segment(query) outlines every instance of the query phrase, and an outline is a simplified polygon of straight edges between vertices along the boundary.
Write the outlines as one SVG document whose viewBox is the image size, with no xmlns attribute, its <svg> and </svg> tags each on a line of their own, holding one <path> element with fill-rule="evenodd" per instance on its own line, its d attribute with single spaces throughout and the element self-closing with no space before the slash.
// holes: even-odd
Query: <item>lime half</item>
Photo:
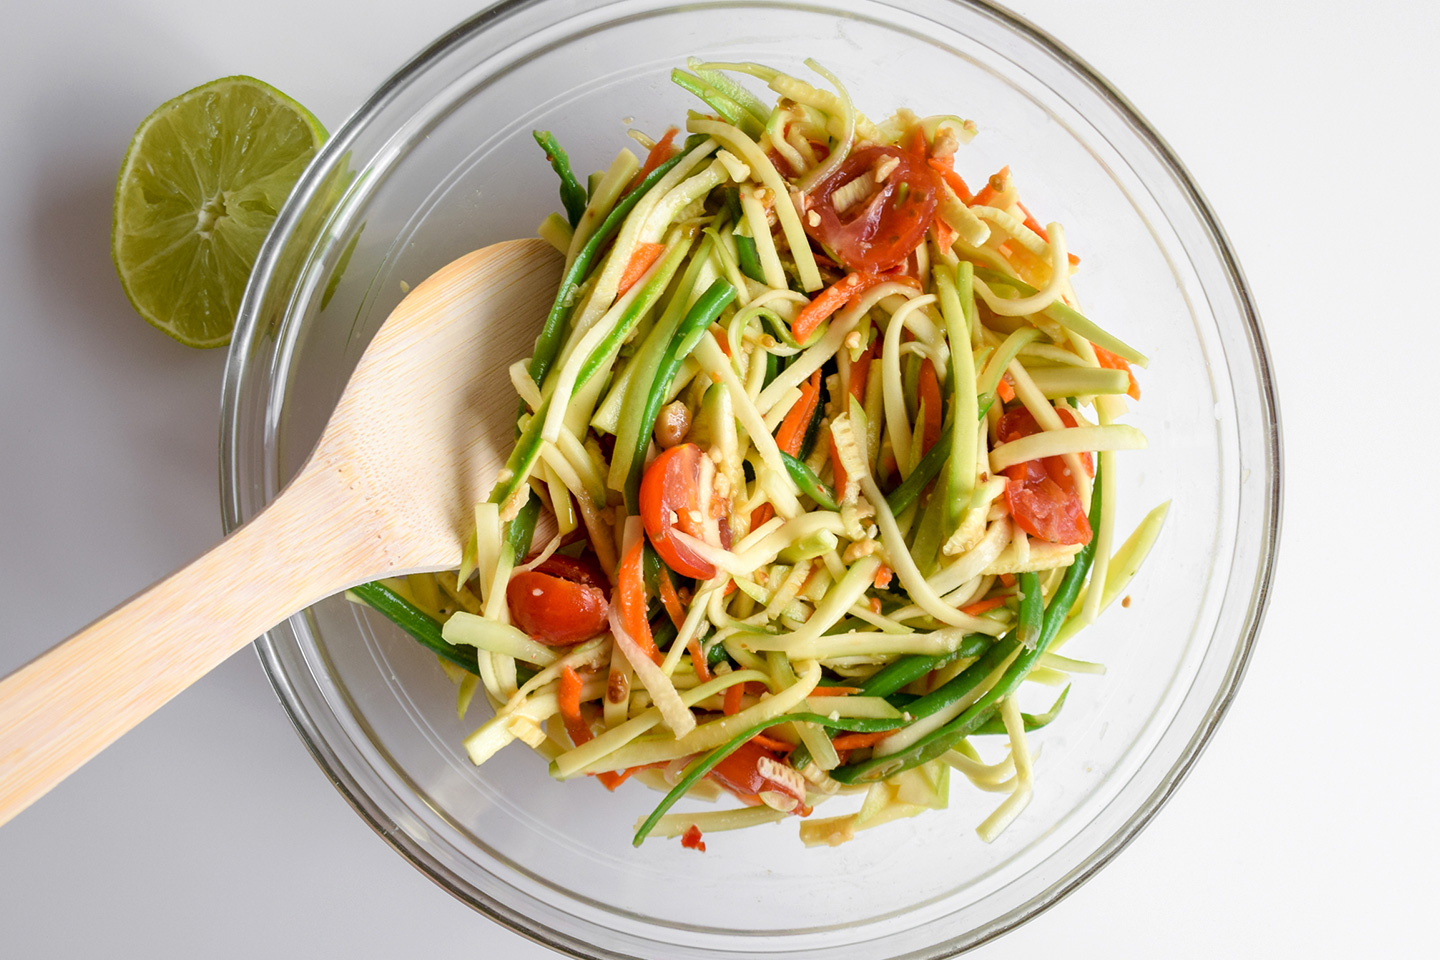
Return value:
<svg viewBox="0 0 1440 960">
<path fill-rule="evenodd" d="M 112 256 L 124 290 L 138 313 L 151 324 L 194 348 L 222 346 L 229 342 L 245 285 L 262 243 L 287 196 L 327 134 L 316 118 L 300 104 L 267 84 L 249 77 L 235 76 L 209 82 L 161 105 L 142 123 L 132 139 L 119 174 L 113 211 Z"/>
</svg>

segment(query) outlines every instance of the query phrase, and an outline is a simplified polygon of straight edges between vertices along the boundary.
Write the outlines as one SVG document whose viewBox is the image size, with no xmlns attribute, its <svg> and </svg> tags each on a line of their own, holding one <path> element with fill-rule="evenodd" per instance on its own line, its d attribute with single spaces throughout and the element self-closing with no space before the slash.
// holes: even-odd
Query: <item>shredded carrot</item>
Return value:
<svg viewBox="0 0 1440 960">
<path fill-rule="evenodd" d="M 861 689 L 857 687 L 820 685 L 814 688 L 807 696 L 812 697 L 842 696 L 846 696 L 859 693 Z"/>
<path fill-rule="evenodd" d="M 998 575 L 1003 585 L 1007 587 L 1013 587 L 1017 581 L 1017 578 L 1012 574 L 1005 573 Z"/>
<path fill-rule="evenodd" d="M 686 614 L 678 594 L 671 581 L 668 569 L 662 566 L 659 572 L 658 582 L 660 599 L 677 631 L 683 624 Z"/>
<path fill-rule="evenodd" d="M 1017 201 L 1016 206 L 1025 214 L 1023 223 L 1040 237 L 1048 243 L 1050 239 L 1047 232 L 1038 222 L 1024 204 Z"/>
<path fill-rule="evenodd" d="M 639 280 L 664 251 L 666 246 L 662 243 L 653 243 L 645 242 L 637 245 L 624 271 L 621 276 L 617 290 L 617 296 L 622 295 Z"/>
<path fill-rule="evenodd" d="M 673 145 L 673 141 L 679 130 L 672 126 L 653 146 L 640 170 L 630 184 L 629 189 L 633 189 L 637 185 L 656 168 L 669 159 L 677 152 Z"/>
<path fill-rule="evenodd" d="M 927 453 L 939 441 L 942 423 L 940 391 L 936 372 L 931 360 L 927 358 L 921 362 L 918 382 L 920 406 L 923 411 L 922 454 Z"/>
<path fill-rule="evenodd" d="M 990 177 L 986 184 L 973 198 L 970 205 L 987 206 L 1001 193 L 1007 188 L 1010 175 L 1010 169 L 1007 165 Z"/>
<path fill-rule="evenodd" d="M 851 273 L 823 291 L 800 310 L 791 326 L 791 332 L 797 343 L 804 345 L 820 325 L 853 297 L 868 288 L 890 278 L 883 278 L 871 273 Z"/>
<path fill-rule="evenodd" d="M 613 792 L 618 786 L 630 778 L 634 773 L 648 768 L 667 765 L 667 763 L 652 763 L 627 768 L 622 771 L 610 771 L 593 774 L 607 789 Z"/>
<path fill-rule="evenodd" d="M 692 664 L 698 680 L 702 683 L 706 683 L 713 679 L 708 663 L 697 637 L 692 637 L 687 644 L 687 650 L 691 657 Z"/>
<path fill-rule="evenodd" d="M 638 646 L 658 665 L 663 663 L 663 657 L 656 646 L 645 614 L 646 608 L 643 572 L 643 540 L 638 540 L 631 549 L 622 562 L 615 594 L 623 626 Z"/>
<path fill-rule="evenodd" d="M 950 227 L 943 218 L 937 217 L 932 223 L 932 227 L 935 232 L 934 242 L 941 250 L 950 251 L 959 236 L 958 232 Z"/>
<path fill-rule="evenodd" d="M 1024 224 L 1045 241 L 1049 243 L 1048 231 L 1041 226 L 1024 204 L 1017 201 L 1016 205 L 1025 215 Z M 1068 254 L 1068 260 L 1072 266 L 1079 266 L 1080 258 L 1073 254 Z"/>
<path fill-rule="evenodd" d="M 968 205 L 973 201 L 974 197 L 964 180 L 953 168 L 953 158 L 949 157 L 940 158 L 932 156 L 927 163 L 938 172 L 945 182 L 961 201 Z"/>
<path fill-rule="evenodd" d="M 845 488 L 848 481 L 848 474 L 839 456 L 838 449 L 832 434 L 829 440 L 830 454 L 833 475 L 835 494 L 837 498 L 843 497 Z"/>
<path fill-rule="evenodd" d="M 1012 385 L 1009 381 L 1007 374 L 998 382 L 996 392 L 1003 403 L 1008 403 L 1014 400 L 1016 395 Z"/>
<path fill-rule="evenodd" d="M 736 683 L 725 690 L 722 709 L 724 715 L 730 716 L 740 712 L 741 702 L 744 691 L 744 684 Z"/>
<path fill-rule="evenodd" d="M 818 406 L 821 380 L 821 372 L 818 368 L 801 388 L 801 396 L 785 415 L 775 436 L 777 446 L 783 451 L 791 456 L 796 456 L 800 452 L 810 422 Z"/>
<path fill-rule="evenodd" d="M 960 612 L 970 616 L 978 616 L 988 611 L 1004 605 L 1008 598 L 1003 596 L 987 598 L 960 608 Z"/>
<path fill-rule="evenodd" d="M 752 739 L 756 744 L 764 748 L 775 752 L 784 753 L 794 752 L 795 745 L 785 741 L 770 737 L 762 733 L 755 735 Z"/>
<path fill-rule="evenodd" d="M 849 393 L 858 401 L 863 402 L 870 366 L 880 346 L 880 339 L 876 340 L 869 344 L 857 359 L 851 362 L 849 366 Z"/>
<path fill-rule="evenodd" d="M 1127 395 L 1138 401 L 1141 395 L 1139 386 L 1129 363 L 1123 358 L 1099 346 L 1092 343 L 1100 366 L 1107 369 L 1121 370 L 1125 371 L 1129 379 L 1129 386 L 1127 390 Z"/>
<path fill-rule="evenodd" d="M 893 578 L 893 571 L 887 564 L 881 564 L 876 570 L 873 580 L 874 586 L 878 589 L 883 589 L 888 588 Z"/>
<path fill-rule="evenodd" d="M 748 681 L 743 685 L 746 692 L 757 697 L 766 694 L 769 690 L 768 685 L 762 681 Z"/>
<path fill-rule="evenodd" d="M 573 744 L 578 747 L 593 739 L 593 734 L 580 713 L 580 699 L 583 683 L 573 667 L 566 665 L 560 675 L 557 696 L 557 701 L 565 729 Z"/>
<path fill-rule="evenodd" d="M 880 732 L 868 733 L 851 733 L 834 738 L 831 745 L 838 751 L 846 751 L 871 747 L 898 731 L 893 730 Z"/>
</svg>

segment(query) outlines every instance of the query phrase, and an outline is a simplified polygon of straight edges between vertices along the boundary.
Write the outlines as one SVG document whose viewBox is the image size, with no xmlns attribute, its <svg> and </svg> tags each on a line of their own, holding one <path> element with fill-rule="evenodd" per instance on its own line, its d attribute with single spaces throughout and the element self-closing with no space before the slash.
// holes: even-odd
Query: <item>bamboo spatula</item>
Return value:
<svg viewBox="0 0 1440 960">
<path fill-rule="evenodd" d="M 559 279 L 560 257 L 541 240 L 500 243 L 461 257 L 416 287 L 395 309 L 364 352 L 318 444 L 303 468 L 270 505 L 211 551 L 0 681 L 0 825 L 6 822 L 168 700 L 277 623 L 334 592 L 381 577 L 458 567 L 474 502 L 486 493 L 513 440 L 516 411 L 506 369 L 528 353 Z"/>
</svg>

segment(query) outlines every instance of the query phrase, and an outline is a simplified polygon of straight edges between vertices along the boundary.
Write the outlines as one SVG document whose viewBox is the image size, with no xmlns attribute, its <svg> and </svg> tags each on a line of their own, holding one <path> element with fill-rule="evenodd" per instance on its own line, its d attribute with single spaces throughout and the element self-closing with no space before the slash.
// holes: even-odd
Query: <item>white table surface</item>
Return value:
<svg viewBox="0 0 1440 960">
<path fill-rule="evenodd" d="M 1278 371 L 1288 477 L 1282 554 L 1268 621 L 1236 705 L 1182 790 L 1118 860 L 1053 910 L 974 954 L 984 958 L 1417 956 L 1436 944 L 1433 897 L 1440 889 L 1435 689 L 1440 673 L 1433 600 L 1437 525 L 1434 375 L 1440 351 L 1435 300 L 1440 7 L 1403 0 L 1358 4 L 1228 0 L 1186 2 L 1019 0 L 1012 5 L 1075 50 L 1126 93 L 1180 154 L 1219 213 L 1253 286 Z M 3 675 L 212 544 L 220 535 L 217 486 L 218 403 L 223 353 L 190 351 L 149 328 L 131 312 L 114 276 L 107 247 L 114 176 L 132 129 L 157 103 L 210 78 L 241 72 L 265 78 L 313 108 L 332 130 L 402 60 L 472 11 L 466 0 L 250 0 L 240 5 L 173 0 L 52 0 L 7 6 L 0 47 L 0 666 Z M 7 958 L 552 957 L 452 900 L 379 841 L 326 782 L 291 729 L 251 651 L 230 660 L 0 831 L 0 956 Z"/>
</svg>

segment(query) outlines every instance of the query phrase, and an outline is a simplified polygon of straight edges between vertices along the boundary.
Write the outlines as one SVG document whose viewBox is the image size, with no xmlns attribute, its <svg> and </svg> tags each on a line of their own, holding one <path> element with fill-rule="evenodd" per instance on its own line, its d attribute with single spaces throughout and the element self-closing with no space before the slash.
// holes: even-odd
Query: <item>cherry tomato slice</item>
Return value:
<svg viewBox="0 0 1440 960">
<path fill-rule="evenodd" d="M 598 563 L 591 554 L 586 553 L 577 558 L 558 553 L 552 555 L 535 568 L 538 572 L 578 583 L 601 588 L 608 588 L 608 582 Z"/>
<path fill-rule="evenodd" d="M 574 580 L 537 569 L 518 573 L 512 576 L 507 587 L 506 595 L 512 617 L 516 625 L 535 640 L 550 646 L 566 646 L 586 640 L 599 634 L 607 625 L 608 605 L 605 590 L 598 585 Z M 553 557 L 543 567 L 558 559 Z"/>
<path fill-rule="evenodd" d="M 699 489 L 701 460 L 705 455 L 698 445 L 687 442 L 664 451 L 650 464 L 643 475 L 639 495 L 640 511 L 645 530 L 656 551 L 669 567 L 684 576 L 706 580 L 716 575 L 715 567 L 670 535 L 673 528 L 697 538 L 704 538 L 704 527 L 698 517 L 700 500 Z"/>
<path fill-rule="evenodd" d="M 805 798 L 803 791 L 797 792 L 792 785 L 784 781 L 768 777 L 761 771 L 762 761 L 778 764 L 783 762 L 777 754 L 750 739 L 720 762 L 707 776 L 748 805 L 758 805 L 763 802 L 758 794 L 767 791 L 778 792 L 797 801 L 797 806 L 803 807 Z"/>
<path fill-rule="evenodd" d="M 804 217 L 805 231 L 829 250 L 851 271 L 877 272 L 901 265 L 923 240 L 936 210 L 941 184 L 938 174 L 920 157 L 894 147 L 872 146 L 853 152 L 835 172 L 815 186 L 809 194 L 808 209 L 816 215 Z M 868 197 L 837 213 L 832 199 L 836 191 L 870 171 L 885 171 L 885 178 L 876 183 Z"/>
<path fill-rule="evenodd" d="M 1008 479 L 1005 496 L 1012 516 L 1026 534 L 1058 544 L 1086 544 L 1091 540 L 1092 531 L 1076 488 L 1074 477 L 1068 476 L 1064 458 L 1059 456 L 1027 461 L 1010 467 L 1004 471 Z M 1028 410 L 1021 408 L 1006 413 L 1001 419 L 997 431 L 999 441 L 1006 442 L 1037 433 L 1040 428 Z M 1077 423 L 1068 410 L 1060 409 L 1058 413 L 1068 427 Z M 1089 453 L 1081 457 L 1086 470 L 1093 475 L 1093 462 Z"/>
</svg>

